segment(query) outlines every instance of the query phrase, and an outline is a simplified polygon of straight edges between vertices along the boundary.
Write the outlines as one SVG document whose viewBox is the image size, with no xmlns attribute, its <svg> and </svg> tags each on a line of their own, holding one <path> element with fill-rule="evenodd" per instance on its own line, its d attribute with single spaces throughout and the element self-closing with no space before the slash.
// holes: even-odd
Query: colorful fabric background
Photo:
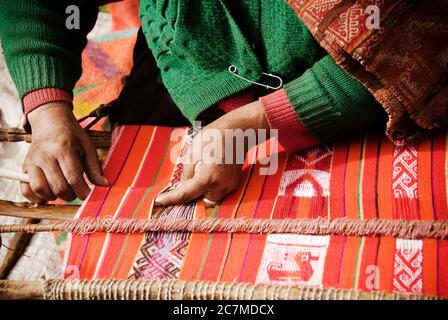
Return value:
<svg viewBox="0 0 448 320">
<path fill-rule="evenodd" d="M 284 234 L 260 235 L 256 234 L 198 233 L 154 233 L 129 235 L 97 233 L 85 236 L 70 235 L 65 257 L 65 277 L 87 279 L 171 279 L 243 282 L 289 286 L 311 286 L 410 293 L 448 297 L 448 241 L 431 239 L 417 240 L 396 239 L 391 237 L 355 237 Z M 206 211 L 203 202 L 167 208 L 155 215 L 200 219 L 205 217 L 291 218 L 318 217 L 364 219 L 398 219 L 443 220 L 448 219 L 447 198 L 447 133 L 442 133 L 415 146 L 396 147 L 382 134 L 371 132 L 331 146 L 321 146 L 293 154 L 287 154 L 280 150 L 278 157 L 278 170 L 272 175 L 260 175 L 261 163 L 245 164 L 240 186 L 212 211 Z M 182 169 L 182 158 L 189 146 L 192 130 L 144 126 L 123 126 L 115 132 L 116 141 L 105 164 L 105 175 L 114 183 L 112 187 L 96 187 L 77 215 L 78 218 L 94 217 L 135 218 L 153 218 L 153 198 L 168 186 L 178 182 Z M 263 158 L 265 145 L 256 150 L 258 159 Z"/>
</svg>

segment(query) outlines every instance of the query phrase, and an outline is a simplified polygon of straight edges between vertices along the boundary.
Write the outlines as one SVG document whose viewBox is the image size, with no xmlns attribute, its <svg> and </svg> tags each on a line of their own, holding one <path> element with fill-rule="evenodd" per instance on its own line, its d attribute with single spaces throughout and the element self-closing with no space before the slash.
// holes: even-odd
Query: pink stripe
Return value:
<svg viewBox="0 0 448 320">
<path fill-rule="evenodd" d="M 281 89 L 269 95 L 259 98 L 263 105 L 268 123 L 272 129 L 278 129 L 278 139 L 280 144 L 289 152 L 293 152 L 319 144 L 318 140 L 314 138 L 307 128 L 302 124 L 289 100 L 287 95 L 284 89 Z"/>
<path fill-rule="evenodd" d="M 25 128 L 28 124 L 27 119 L 27 115 L 32 111 L 45 104 L 53 102 L 68 102 L 71 106 L 73 97 L 71 93 L 65 90 L 57 88 L 42 88 L 44 89 L 39 89 L 26 94 L 23 98 L 24 111 L 25 115 L 23 124 Z"/>
</svg>

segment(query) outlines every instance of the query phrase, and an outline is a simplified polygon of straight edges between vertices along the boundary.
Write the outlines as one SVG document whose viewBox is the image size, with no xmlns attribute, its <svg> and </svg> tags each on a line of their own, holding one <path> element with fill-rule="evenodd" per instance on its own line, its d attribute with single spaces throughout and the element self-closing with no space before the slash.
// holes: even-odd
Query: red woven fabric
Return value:
<svg viewBox="0 0 448 320">
<path fill-rule="evenodd" d="M 273 234 L 267 235 L 214 233 L 180 233 L 114 234 L 69 235 L 65 259 L 65 278 L 79 277 L 83 279 L 168 279 L 199 280 L 327 287 L 432 295 L 448 297 L 448 241 L 431 239 L 406 240 L 389 237 L 351 237 L 318 235 Z M 270 157 L 271 163 L 276 160 L 278 169 L 270 175 L 260 175 L 261 164 L 245 164 L 241 183 L 236 191 L 225 198 L 214 211 L 208 211 L 209 217 L 232 218 L 309 218 L 318 217 L 363 219 L 448 220 L 446 169 L 447 134 L 443 133 L 418 145 L 403 147 L 394 146 L 384 135 L 373 132 L 330 146 L 318 146 L 296 153 L 288 154 L 282 151 Z M 115 132 L 116 141 L 105 163 L 105 175 L 113 183 L 113 187 L 95 187 L 77 215 L 78 218 L 94 217 L 135 218 L 152 218 L 154 196 L 170 185 L 177 185 L 182 171 L 182 160 L 189 145 L 190 137 L 187 130 L 163 127 L 125 126 Z M 201 219 L 207 216 L 203 201 L 189 205 L 175 206 L 164 209 L 156 216 L 163 216 Z M 262 153 L 263 145 L 258 150 Z"/>
</svg>

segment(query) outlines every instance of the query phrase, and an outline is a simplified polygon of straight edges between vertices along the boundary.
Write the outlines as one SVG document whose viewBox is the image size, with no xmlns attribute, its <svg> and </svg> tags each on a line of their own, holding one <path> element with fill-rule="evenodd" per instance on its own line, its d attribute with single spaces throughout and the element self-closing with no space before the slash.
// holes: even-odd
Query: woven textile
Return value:
<svg viewBox="0 0 448 320">
<path fill-rule="evenodd" d="M 65 277 L 87 279 L 171 279 L 253 283 L 291 286 L 310 286 L 411 293 L 448 297 L 448 241 L 429 239 L 397 239 L 390 237 L 352 237 L 321 235 L 275 234 L 180 233 L 116 234 L 96 233 L 89 235 L 70 235 L 65 257 Z M 362 219 L 448 220 L 446 171 L 447 135 L 442 133 L 417 145 L 402 147 L 395 146 L 383 135 L 373 132 L 330 146 L 320 146 L 294 154 L 287 154 L 280 150 L 278 156 L 278 170 L 272 175 L 260 175 L 261 163 L 245 164 L 242 179 L 237 190 L 226 198 L 213 211 L 206 211 L 202 201 L 163 209 L 157 216 L 197 219 L 208 217 L 233 218 L 309 218 L 318 217 Z M 167 187 L 178 182 L 182 169 L 182 159 L 189 145 L 192 130 L 166 127 L 136 126 L 124 126 L 115 131 L 115 142 L 105 163 L 105 173 L 113 187 L 96 187 L 78 213 L 77 218 L 97 217 L 131 218 L 142 219 L 153 218 L 153 198 Z"/>
<path fill-rule="evenodd" d="M 446 1 L 438 0 L 425 1 L 393 0 L 385 1 L 363 0 L 348 1 L 334 0 L 287 0 L 289 4 L 320 44 L 332 57 L 340 65 L 353 76 L 362 82 L 382 105 L 389 115 L 387 131 L 388 136 L 395 140 L 412 140 L 427 130 L 443 126 L 446 122 L 446 107 L 448 99 L 448 89 L 446 79 L 448 68 L 447 60 L 448 20 Z M 379 27 L 371 27 L 369 23 L 376 9 Z"/>
</svg>

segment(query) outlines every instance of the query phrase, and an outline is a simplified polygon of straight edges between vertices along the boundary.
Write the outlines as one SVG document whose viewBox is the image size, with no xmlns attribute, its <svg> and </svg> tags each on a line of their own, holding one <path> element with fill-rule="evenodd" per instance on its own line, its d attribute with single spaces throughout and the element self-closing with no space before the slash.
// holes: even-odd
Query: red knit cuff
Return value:
<svg viewBox="0 0 448 320">
<path fill-rule="evenodd" d="M 25 116 L 24 119 L 24 128 L 28 127 L 27 115 L 32 111 L 41 106 L 48 103 L 53 102 L 67 102 L 71 105 L 73 98 L 71 93 L 59 88 L 45 88 L 33 91 L 25 95 L 23 99 L 24 111 Z"/>
<path fill-rule="evenodd" d="M 266 117 L 270 127 L 273 129 L 278 129 L 278 142 L 289 152 L 293 152 L 319 144 L 318 140 L 309 132 L 307 128 L 302 124 L 289 100 L 287 95 L 284 89 L 281 89 L 269 95 L 259 98 L 264 108 Z"/>
<path fill-rule="evenodd" d="M 227 113 L 252 102 L 255 100 L 255 92 L 250 89 L 245 91 L 239 92 L 218 102 L 217 107 Z"/>
</svg>

